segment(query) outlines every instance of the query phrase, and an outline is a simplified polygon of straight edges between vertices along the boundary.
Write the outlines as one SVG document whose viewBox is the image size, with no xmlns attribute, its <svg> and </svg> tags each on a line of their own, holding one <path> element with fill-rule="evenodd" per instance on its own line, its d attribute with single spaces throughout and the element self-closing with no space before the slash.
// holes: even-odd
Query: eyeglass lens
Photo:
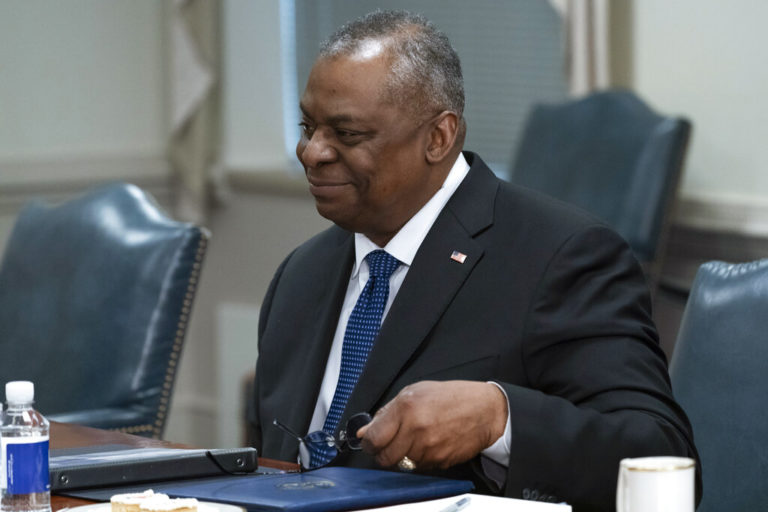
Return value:
<svg viewBox="0 0 768 512">
<path fill-rule="evenodd" d="M 289 428 L 278 420 L 274 419 L 273 424 L 292 437 L 296 438 L 305 449 L 309 452 L 324 452 L 330 449 L 335 451 L 333 457 L 346 449 L 357 450 L 361 449 L 361 439 L 357 437 L 357 431 L 372 420 L 371 416 L 368 413 L 364 412 L 353 415 L 348 421 L 345 429 L 341 430 L 338 441 L 333 435 L 323 431 L 314 431 L 302 437 Z M 305 464 L 302 456 L 302 465 L 309 469 L 309 456 Z"/>
<path fill-rule="evenodd" d="M 364 426 L 371 422 L 372 418 L 367 412 L 364 412 L 353 415 L 348 421 L 344 431 L 347 444 L 351 450 L 360 450 L 362 439 L 357 437 L 357 431 Z"/>
</svg>

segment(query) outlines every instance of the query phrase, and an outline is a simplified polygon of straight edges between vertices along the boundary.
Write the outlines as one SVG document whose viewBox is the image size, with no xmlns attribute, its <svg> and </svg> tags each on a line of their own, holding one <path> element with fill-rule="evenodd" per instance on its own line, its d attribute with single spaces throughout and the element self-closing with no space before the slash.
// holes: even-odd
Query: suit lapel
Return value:
<svg viewBox="0 0 768 512">
<path fill-rule="evenodd" d="M 474 239 L 475 235 L 492 224 L 494 201 L 499 182 L 476 155 L 466 154 L 471 166 L 470 172 L 441 213 L 419 249 L 403 284 L 385 320 L 356 387 L 349 399 L 344 416 L 371 409 L 381 398 L 437 322 L 483 255 L 483 247 Z M 450 258 L 454 250 L 467 255 L 462 264 Z"/>
<path fill-rule="evenodd" d="M 312 325 L 317 326 L 314 337 L 307 343 L 302 342 L 300 348 L 297 344 L 293 349 L 303 351 L 302 357 L 315 363 L 306 365 L 307 374 L 294 376 L 292 388 L 284 401 L 293 405 L 285 408 L 289 413 L 284 422 L 299 432 L 307 432 L 313 413 L 339 317 L 340 311 L 348 285 L 350 272 L 354 258 L 354 238 L 347 233 L 346 239 L 340 244 L 334 247 L 315 261 L 318 267 L 331 270 L 318 278 L 323 280 L 317 283 L 318 289 L 323 291 L 324 300 L 316 301 L 311 311 Z M 284 446 L 295 450 L 295 441 L 284 437 Z M 294 357 L 295 353 L 287 356 Z"/>
</svg>

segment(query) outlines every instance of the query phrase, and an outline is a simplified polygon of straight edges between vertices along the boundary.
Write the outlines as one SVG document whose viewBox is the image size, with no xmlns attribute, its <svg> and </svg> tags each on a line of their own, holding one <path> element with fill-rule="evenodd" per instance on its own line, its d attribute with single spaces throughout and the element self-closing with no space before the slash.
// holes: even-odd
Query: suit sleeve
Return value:
<svg viewBox="0 0 768 512">
<path fill-rule="evenodd" d="M 262 427 L 259 415 L 258 390 L 258 378 L 255 378 L 252 393 L 252 399 L 247 405 L 247 417 L 250 430 L 247 436 L 253 446 L 262 454 Z M 259 354 L 261 351 L 261 339 L 268 323 L 269 315 L 273 298 L 281 276 L 286 265 L 295 251 L 285 258 L 276 271 L 269 286 L 261 306 L 259 315 L 258 338 Z M 256 375 L 258 375 L 260 363 L 260 359 L 257 355 Z"/>
<path fill-rule="evenodd" d="M 505 491 L 508 496 L 569 502 L 575 509 L 613 510 L 619 461 L 625 457 L 668 455 L 697 457 L 688 420 L 673 398 L 664 354 L 660 349 L 650 313 L 650 300 L 642 271 L 625 242 L 609 229 L 592 226 L 569 238 L 551 259 L 537 289 L 527 318 L 522 354 L 528 386 L 502 384 L 508 396 L 511 415 L 511 449 Z"/>
</svg>

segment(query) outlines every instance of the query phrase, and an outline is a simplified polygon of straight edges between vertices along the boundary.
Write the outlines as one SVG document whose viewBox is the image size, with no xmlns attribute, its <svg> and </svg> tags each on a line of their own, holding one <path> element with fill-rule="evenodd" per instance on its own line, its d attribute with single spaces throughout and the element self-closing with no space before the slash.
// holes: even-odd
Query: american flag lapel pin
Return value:
<svg viewBox="0 0 768 512">
<path fill-rule="evenodd" d="M 466 261 L 467 255 L 458 251 L 454 250 L 452 253 L 450 258 L 454 261 L 458 262 L 458 263 L 462 264 Z"/>
</svg>

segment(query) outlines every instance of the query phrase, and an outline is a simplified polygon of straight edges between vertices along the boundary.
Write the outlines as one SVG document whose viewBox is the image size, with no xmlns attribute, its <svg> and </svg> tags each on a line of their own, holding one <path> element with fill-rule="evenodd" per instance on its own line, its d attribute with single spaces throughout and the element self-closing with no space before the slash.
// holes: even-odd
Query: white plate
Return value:
<svg viewBox="0 0 768 512">
<path fill-rule="evenodd" d="M 245 509 L 239 506 L 228 504 L 204 501 L 198 501 L 198 512 L 245 512 Z M 74 507 L 60 509 L 59 512 L 69 511 L 86 512 L 111 512 L 111 503 L 106 502 L 104 503 L 99 503 Z"/>
</svg>

